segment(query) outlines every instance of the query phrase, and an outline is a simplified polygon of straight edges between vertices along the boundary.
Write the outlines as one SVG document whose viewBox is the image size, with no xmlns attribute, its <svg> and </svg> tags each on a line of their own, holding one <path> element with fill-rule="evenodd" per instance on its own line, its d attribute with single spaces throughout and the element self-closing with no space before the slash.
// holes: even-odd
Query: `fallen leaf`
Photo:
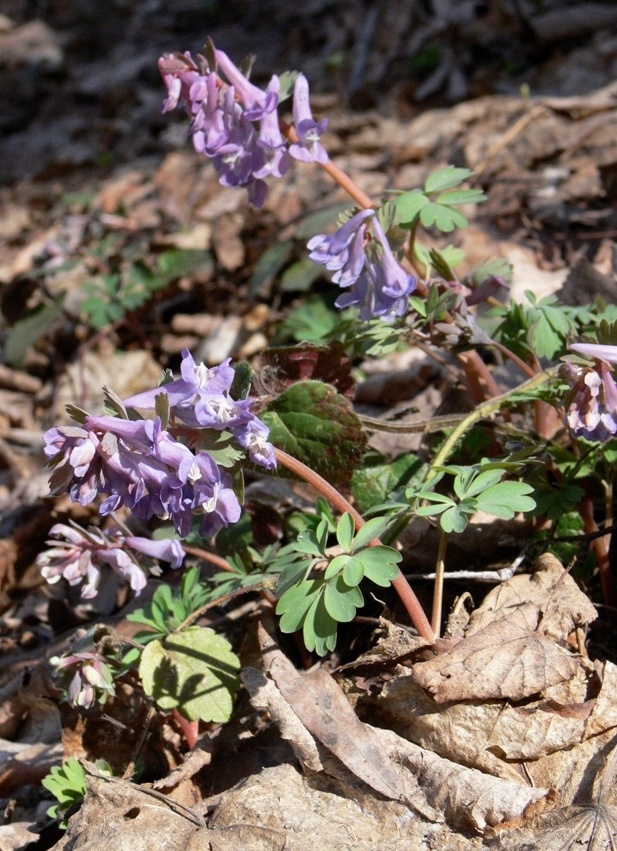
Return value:
<svg viewBox="0 0 617 851">
<path fill-rule="evenodd" d="M 569 679 L 575 675 L 579 663 L 576 657 L 542 633 L 541 613 L 535 603 L 522 603 L 462 640 L 452 649 L 428 661 L 413 665 L 413 675 L 418 684 L 427 689 L 438 703 L 464 700 L 506 698 L 516 700 L 542 693 L 547 687 Z"/>
</svg>

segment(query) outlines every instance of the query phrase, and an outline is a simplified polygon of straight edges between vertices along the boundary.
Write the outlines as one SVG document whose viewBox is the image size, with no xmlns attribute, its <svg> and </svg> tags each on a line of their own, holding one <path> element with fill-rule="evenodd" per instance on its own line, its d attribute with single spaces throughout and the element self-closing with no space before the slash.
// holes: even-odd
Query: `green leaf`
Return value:
<svg viewBox="0 0 617 851">
<path fill-rule="evenodd" d="M 452 190 L 440 193 L 435 200 L 437 204 L 442 204 L 448 206 L 455 206 L 465 204 L 476 204 L 481 202 L 486 199 L 485 193 L 478 189 L 462 189 L 458 190 Z"/>
<path fill-rule="evenodd" d="M 456 478 L 455 481 L 455 491 L 460 498 L 467 497 L 473 497 L 490 488 L 500 481 L 503 476 L 505 471 L 502 469 L 483 470 L 476 476 L 472 480 L 465 488 L 463 492 L 459 494 L 456 490 Z"/>
<path fill-rule="evenodd" d="M 5 362 L 12 366 L 20 366 L 29 347 L 35 343 L 42 337 L 53 331 L 62 318 L 61 298 L 56 303 L 49 305 L 40 305 L 29 312 L 27 316 L 16 323 L 8 330 L 3 352 Z"/>
<path fill-rule="evenodd" d="M 276 613 L 282 616 L 278 626 L 283 633 L 293 633 L 302 627 L 307 613 L 321 593 L 324 585 L 323 580 L 307 580 L 301 582 L 285 591 L 279 600 L 276 609 Z"/>
<path fill-rule="evenodd" d="M 355 529 L 354 520 L 349 512 L 345 512 L 338 521 L 336 532 L 338 543 L 346 552 L 350 551 Z"/>
<path fill-rule="evenodd" d="M 531 511 L 536 507 L 535 499 L 527 495 L 533 492 L 533 487 L 523 482 L 507 481 L 501 482 L 486 490 L 477 497 L 477 508 L 495 516 L 507 519 L 514 517 L 515 513 Z"/>
<path fill-rule="evenodd" d="M 330 616 L 339 623 L 350 622 L 355 617 L 357 606 L 357 596 L 359 593 L 361 599 L 360 606 L 364 602 L 361 593 L 357 587 L 351 587 L 346 585 L 342 576 L 335 581 L 326 583 L 324 594 L 324 604 L 327 611 Z"/>
<path fill-rule="evenodd" d="M 390 202 L 395 209 L 400 223 L 404 225 L 410 225 L 418 216 L 423 207 L 429 203 L 429 200 L 421 190 L 418 189 L 398 195 Z"/>
<path fill-rule="evenodd" d="M 368 520 L 355 535 L 352 544 L 352 550 L 354 553 L 363 548 L 368 546 L 373 539 L 381 537 L 387 528 L 390 522 L 390 517 L 376 517 Z"/>
<path fill-rule="evenodd" d="M 267 249 L 258 259 L 254 266 L 249 285 L 249 295 L 252 297 L 267 290 L 281 270 L 289 261 L 292 255 L 293 249 L 293 244 L 290 240 L 276 243 Z"/>
<path fill-rule="evenodd" d="M 199 719 L 208 722 L 225 723 L 231 717 L 234 696 L 239 684 L 238 675 L 240 661 L 227 640 L 209 628 L 193 626 L 180 633 L 174 634 L 161 641 L 157 640 L 147 645 L 143 652 L 139 671 L 145 693 L 152 697 L 162 710 L 169 711 L 176 708 L 189 720 Z"/>
<path fill-rule="evenodd" d="M 323 594 L 317 598 L 308 612 L 303 627 L 303 639 L 307 649 L 316 653 L 321 656 L 334 649 L 336 645 L 338 623 L 328 612 L 324 605 Z"/>
<path fill-rule="evenodd" d="M 355 557 L 356 560 L 361 562 L 366 578 L 383 587 L 387 587 L 391 582 L 399 574 L 398 563 L 402 558 L 401 554 L 393 548 L 382 545 L 378 545 L 364 550 Z"/>
<path fill-rule="evenodd" d="M 332 334 L 340 321 L 339 312 L 332 308 L 324 297 L 320 295 L 315 295 L 303 300 L 302 306 L 290 312 L 280 325 L 279 335 L 284 339 L 292 339 L 298 342 L 306 342 L 318 344 L 328 339 Z"/>
<path fill-rule="evenodd" d="M 440 525 L 444 532 L 448 533 L 455 532 L 462 532 L 468 524 L 469 520 L 468 514 L 463 511 L 460 506 L 453 506 L 444 512 L 440 518 Z"/>
<path fill-rule="evenodd" d="M 343 572 L 343 578 L 346 584 L 351 587 L 354 587 L 360 584 L 364 577 L 365 573 L 364 562 L 357 558 L 350 557 L 345 565 Z"/>
<path fill-rule="evenodd" d="M 351 483 L 352 493 L 359 511 L 364 514 L 372 507 L 385 501 L 394 490 L 414 482 L 420 483 L 426 467 L 425 463 L 416 454 L 410 453 L 398 457 L 393 460 L 385 459 L 381 456 L 374 456 L 364 460 L 363 465 L 354 471 Z"/>
<path fill-rule="evenodd" d="M 423 226 L 427 228 L 434 226 L 443 232 L 448 233 L 452 231 L 456 228 L 463 228 L 467 226 L 468 222 L 466 217 L 458 211 L 448 207 L 435 203 L 429 203 L 420 210 L 420 220 Z"/>
<path fill-rule="evenodd" d="M 340 554 L 331 559 L 323 575 L 326 581 L 332 579 L 343 571 L 349 562 L 353 560 L 353 557 L 347 554 Z"/>
<path fill-rule="evenodd" d="M 275 445 L 303 462 L 335 485 L 347 482 L 363 456 L 366 438 L 360 421 L 345 398 L 335 392 L 334 387 L 315 381 L 302 381 L 288 388 L 276 399 L 265 407 L 260 416 L 262 420 L 270 429 L 270 439 Z"/>
<path fill-rule="evenodd" d="M 432 193 L 445 190 L 459 185 L 470 177 L 474 173 L 470 170 L 465 168 L 458 168 L 452 165 L 448 165 L 433 172 L 429 175 L 425 183 L 424 191 L 427 193 Z"/>
</svg>

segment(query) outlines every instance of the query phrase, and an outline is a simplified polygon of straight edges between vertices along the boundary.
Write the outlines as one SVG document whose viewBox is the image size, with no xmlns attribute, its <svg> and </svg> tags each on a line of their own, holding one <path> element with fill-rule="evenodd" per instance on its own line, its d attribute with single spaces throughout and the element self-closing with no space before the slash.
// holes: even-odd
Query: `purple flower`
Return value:
<svg viewBox="0 0 617 851">
<path fill-rule="evenodd" d="M 268 176 L 283 177 L 290 168 L 291 160 L 286 141 L 283 137 L 280 128 L 278 115 L 276 111 L 265 114 L 260 121 L 260 129 L 257 144 L 261 150 L 264 164 L 252 170 L 255 178 L 264 178 Z M 279 85 L 278 77 L 272 77 L 276 82 L 276 88 L 277 94 Z"/>
<path fill-rule="evenodd" d="M 294 85 L 293 109 L 294 123 L 298 141 L 290 146 L 290 153 L 295 159 L 306 162 L 317 162 L 324 164 L 328 162 L 329 158 L 327 153 L 320 140 L 327 127 L 327 119 L 316 122 L 312 115 L 309 99 L 309 88 L 307 79 L 303 74 L 299 74 Z"/>
<path fill-rule="evenodd" d="M 277 76 L 271 79 L 266 92 L 253 84 L 246 78 L 223 51 L 217 49 L 215 52 L 217 63 L 233 87 L 244 107 L 245 117 L 251 121 L 263 119 L 264 115 L 275 111 L 278 105 L 279 83 Z"/>
<path fill-rule="evenodd" d="M 617 346 L 604 344 L 577 343 L 569 345 L 569 349 L 576 353 L 608 363 L 617 364 Z"/>
<path fill-rule="evenodd" d="M 570 384 L 571 389 L 566 400 L 566 421 L 572 432 L 591 440 L 607 441 L 617 434 L 617 385 L 607 363 L 617 363 L 617 346 L 583 343 L 570 345 L 570 349 L 579 354 L 585 355 L 596 359 L 596 365 L 587 367 L 565 359 L 560 371 L 561 376 Z"/>
<path fill-rule="evenodd" d="M 213 368 L 208 368 L 203 364 L 196 364 L 190 352 L 186 349 L 182 353 L 181 378 L 153 390 L 146 391 L 123 400 L 126 406 L 149 410 L 154 410 L 158 394 L 164 393 L 168 396 L 170 411 L 174 418 L 193 429 L 210 428 L 220 431 L 230 431 L 241 446 L 246 449 L 254 462 L 268 469 L 276 467 L 272 446 L 267 441 L 268 429 L 251 411 L 252 399 L 234 400 L 229 393 L 234 377 L 234 370 L 229 366 L 230 358 Z"/>
<path fill-rule="evenodd" d="M 312 238 L 307 245 L 310 252 L 309 256 L 313 261 L 324 265 L 327 269 L 336 271 L 332 281 L 343 287 L 350 286 L 356 281 L 364 266 L 365 262 L 364 246 L 365 242 L 366 220 L 375 216 L 374 210 L 366 209 L 359 212 L 341 226 L 331 235 L 320 234 Z"/>
<path fill-rule="evenodd" d="M 364 321 L 378 316 L 388 320 L 406 314 L 409 296 L 414 290 L 417 283 L 416 278 L 406 272 L 394 256 L 384 232 L 373 210 L 361 210 L 330 236 L 319 235 L 310 240 L 308 247 L 311 251 L 310 258 L 334 271 L 333 282 L 347 290 L 334 302 L 340 309 L 355 305 L 360 306 L 360 314 Z M 366 232 L 370 226 L 373 240 L 367 244 Z"/>
</svg>

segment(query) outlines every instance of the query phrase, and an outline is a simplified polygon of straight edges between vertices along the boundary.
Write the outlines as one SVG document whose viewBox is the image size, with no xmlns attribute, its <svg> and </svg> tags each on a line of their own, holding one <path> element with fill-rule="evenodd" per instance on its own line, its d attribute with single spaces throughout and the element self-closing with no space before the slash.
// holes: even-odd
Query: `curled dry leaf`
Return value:
<svg viewBox="0 0 617 851">
<path fill-rule="evenodd" d="M 542 693 L 548 687 L 568 680 L 574 676 L 579 664 L 576 657 L 542 632 L 541 613 L 535 603 L 524 603 L 509 610 L 470 636 L 466 637 L 453 648 L 429 661 L 416 664 L 413 669 L 413 675 L 418 684 L 427 689 L 438 703 L 472 699 L 492 699 L 505 698 L 516 700 Z"/>
<path fill-rule="evenodd" d="M 281 652 L 270 643 L 265 654 L 265 667 L 276 683 L 276 690 L 268 678 L 256 672 L 245 681 L 255 706 L 263 707 L 264 702 L 274 718 L 283 717 L 286 736 L 295 728 L 287 720 L 288 709 L 281 705 L 282 697 L 305 729 L 300 734 L 301 748 L 295 748 L 299 755 L 307 749 L 305 736 L 307 731 L 354 775 L 385 797 L 403 802 L 427 819 L 440 822 L 444 817 L 452 824 L 470 826 L 479 831 L 522 817 L 532 808 L 550 803 L 549 789 L 531 787 L 524 782 L 505 780 L 453 762 L 402 739 L 393 732 L 372 727 L 360 721 L 341 690 L 326 671 L 318 670 L 301 676 Z M 331 772 L 332 765 L 321 755 L 321 762 L 327 772 Z M 261 629 L 260 642 L 265 649 L 264 633 Z"/>
<path fill-rule="evenodd" d="M 533 602 L 543 614 L 542 621 L 542 632 L 558 641 L 566 641 L 577 628 L 584 627 L 596 619 L 597 613 L 590 600 L 579 588 L 555 556 L 548 553 L 541 556 L 535 561 L 533 573 L 516 575 L 487 594 L 481 605 L 472 613 L 466 635 L 470 636 L 483 629 L 502 615 L 525 603 Z"/>
</svg>

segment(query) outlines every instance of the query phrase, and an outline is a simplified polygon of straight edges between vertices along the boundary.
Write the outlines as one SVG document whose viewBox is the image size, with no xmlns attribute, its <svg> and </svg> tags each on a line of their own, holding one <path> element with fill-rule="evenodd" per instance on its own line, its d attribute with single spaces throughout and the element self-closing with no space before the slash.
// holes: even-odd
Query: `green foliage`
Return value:
<svg viewBox="0 0 617 851">
<path fill-rule="evenodd" d="M 149 630 L 138 632 L 133 639 L 141 644 L 147 644 L 155 639 L 169 635 L 177 629 L 195 612 L 203 606 L 210 596 L 210 590 L 208 586 L 200 582 L 200 573 L 199 568 L 193 567 L 184 572 L 179 588 L 173 590 L 168 584 L 162 583 L 154 592 L 151 602 L 127 615 L 129 621 L 147 626 Z"/>
<path fill-rule="evenodd" d="M 129 312 L 137 309 L 149 301 L 156 293 L 184 275 L 199 273 L 210 275 L 213 265 L 211 255 L 206 251 L 173 249 L 161 253 L 152 269 L 142 260 L 135 260 L 118 271 L 113 271 L 99 276 L 83 287 L 83 291 L 86 296 L 81 304 L 81 310 L 94 328 L 101 329 L 122 319 Z"/>
<path fill-rule="evenodd" d="M 345 398 L 336 392 L 332 386 L 316 381 L 301 381 L 285 390 L 281 395 L 266 406 L 260 416 L 270 429 L 270 438 L 274 444 L 304 463 L 333 483 L 349 481 L 354 469 L 361 461 L 366 440 L 360 421 Z"/>
<path fill-rule="evenodd" d="M 402 557 L 395 549 L 381 545 L 369 546 L 371 541 L 383 534 L 389 520 L 380 517 L 370 520 L 355 535 L 353 517 L 345 512 L 336 524 L 336 536 L 338 547 L 342 552 L 331 557 L 328 553 L 329 524 L 324 518 L 315 530 L 309 529 L 298 536 L 294 551 L 305 555 L 305 563 L 282 573 L 277 590 L 279 598 L 276 611 L 281 617 L 279 625 L 282 632 L 291 633 L 302 629 L 304 642 L 307 649 L 323 656 L 336 646 L 338 624 L 351 621 L 365 601 L 358 585 L 366 578 L 383 587 L 388 587 L 399 571 L 397 565 Z M 318 575 L 312 576 L 312 569 L 318 565 L 323 568 Z"/>
<path fill-rule="evenodd" d="M 58 803 L 53 805 L 47 810 L 47 814 L 54 819 L 62 818 L 69 809 L 82 802 L 87 790 L 84 769 L 77 759 L 69 758 L 59 766 L 54 766 L 49 773 L 40 783 L 57 799 Z M 97 759 L 94 764 L 100 773 L 109 776 L 113 775 L 107 761 L 101 759 Z M 64 829 L 68 826 L 65 821 L 59 826 Z"/>
<path fill-rule="evenodd" d="M 581 306 L 569 306 L 561 304 L 556 296 L 552 295 L 538 300 L 533 292 L 526 291 L 527 304 L 511 302 L 507 305 L 491 309 L 488 313 L 488 327 L 496 340 L 527 360 L 533 355 L 543 358 L 554 359 L 564 354 L 568 343 L 573 337 L 582 335 L 591 328 L 595 329 L 600 320 L 604 319 L 607 329 L 615 314 L 617 308 L 613 305 L 609 308 L 600 300 L 592 304 Z"/>
<path fill-rule="evenodd" d="M 290 339 L 300 342 L 307 342 L 319 344 L 330 340 L 339 327 L 340 319 L 338 312 L 332 307 L 331 300 L 319 295 L 312 295 L 305 300 L 300 307 L 290 312 L 280 324 L 276 340 L 283 341 Z"/>
<path fill-rule="evenodd" d="M 426 180 L 423 190 L 417 189 L 397 195 L 390 203 L 396 209 L 396 221 L 402 228 L 410 228 L 418 223 L 427 228 L 434 227 L 445 233 L 449 233 L 456 228 L 467 227 L 468 220 L 456 207 L 466 204 L 476 204 L 485 199 L 484 193 L 476 189 L 456 189 L 473 174 L 469 169 L 447 166 L 433 172 Z"/>
<path fill-rule="evenodd" d="M 410 499 L 427 502 L 430 504 L 415 507 L 416 516 L 438 516 L 441 529 L 446 533 L 461 532 L 465 529 L 472 515 L 478 511 L 506 519 L 514 517 L 516 513 L 532 511 L 536 504 L 533 498 L 528 495 L 533 492 L 533 487 L 527 483 L 514 481 L 501 481 L 508 470 L 516 466 L 505 462 L 492 463 L 484 458 L 479 464 L 470 466 L 451 465 L 437 468 L 437 475 L 432 478 L 421 491 L 417 491 L 411 488 L 407 494 Z M 453 497 L 434 491 L 434 487 L 440 482 L 445 474 L 453 475 Z"/>
<path fill-rule="evenodd" d="M 29 347 L 33 345 L 45 335 L 49 334 L 51 329 L 57 326 L 63 317 L 62 300 L 64 299 L 60 298 L 52 304 L 42 304 L 28 312 L 24 318 L 15 323 L 8 332 L 4 350 L 4 359 L 10 366 L 20 366 Z"/>
<path fill-rule="evenodd" d="M 231 716 L 234 696 L 239 684 L 238 675 L 240 661 L 227 640 L 209 628 L 193 626 L 178 633 L 151 641 L 143 650 L 139 670 L 144 690 L 163 711 L 177 710 L 190 721 L 198 719 L 208 722 L 226 723 Z"/>
<path fill-rule="evenodd" d="M 355 470 L 352 480 L 352 493 L 359 511 L 365 514 L 377 505 L 384 503 L 393 491 L 413 483 L 419 485 L 426 469 L 426 464 L 413 453 L 409 453 L 400 456 L 390 461 L 374 453 L 366 458 L 362 466 Z"/>
</svg>

